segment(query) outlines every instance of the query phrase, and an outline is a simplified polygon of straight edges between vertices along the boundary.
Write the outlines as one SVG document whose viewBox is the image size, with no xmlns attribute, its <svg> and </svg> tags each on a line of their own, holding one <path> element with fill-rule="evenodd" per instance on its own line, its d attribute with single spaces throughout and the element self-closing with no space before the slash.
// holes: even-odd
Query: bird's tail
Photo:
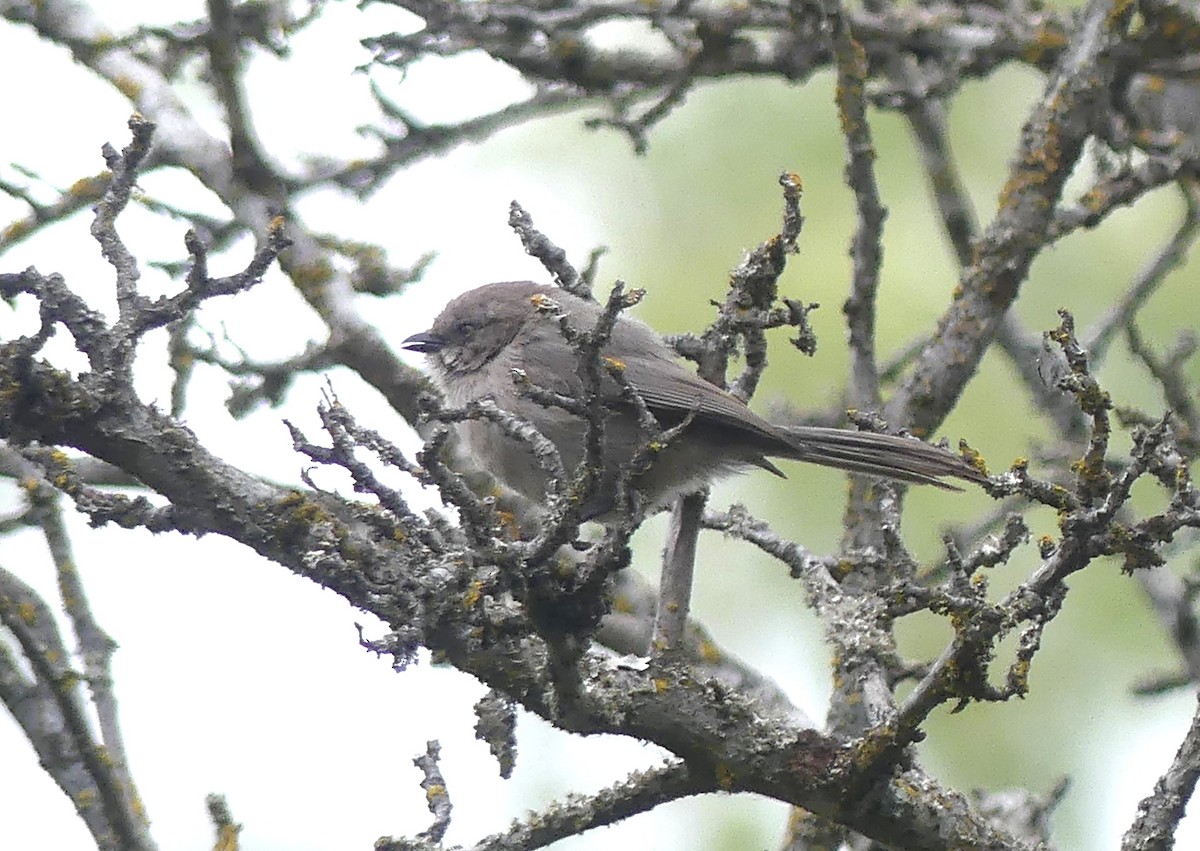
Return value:
<svg viewBox="0 0 1200 851">
<path fill-rule="evenodd" d="M 778 429 L 795 448 L 794 459 L 858 473 L 935 486 L 946 490 L 961 491 L 959 487 L 942 481 L 942 477 L 952 477 L 978 484 L 987 483 L 987 477 L 964 459 L 942 448 L 925 443 L 916 438 L 830 428 L 799 426 Z"/>
</svg>

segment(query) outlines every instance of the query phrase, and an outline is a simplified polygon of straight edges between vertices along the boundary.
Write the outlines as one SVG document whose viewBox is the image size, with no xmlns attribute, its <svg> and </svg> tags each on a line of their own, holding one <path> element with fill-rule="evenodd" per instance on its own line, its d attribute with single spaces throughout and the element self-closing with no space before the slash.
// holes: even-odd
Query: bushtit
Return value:
<svg viewBox="0 0 1200 851">
<path fill-rule="evenodd" d="M 622 365 L 622 372 L 664 429 L 693 419 L 632 483 L 651 506 L 658 506 L 730 472 L 755 466 L 783 476 L 767 457 L 795 459 L 860 473 L 959 490 L 938 477 L 949 476 L 981 483 L 987 478 L 957 455 L 912 438 L 828 428 L 776 426 L 763 420 L 732 394 L 705 381 L 679 363 L 657 333 L 636 320 L 621 315 L 600 355 Z M 587 421 L 560 408 L 535 402 L 514 383 L 514 370 L 520 370 L 532 384 L 581 401 L 584 385 L 577 372 L 578 357 L 564 337 L 558 321 L 562 314 L 577 331 L 591 331 L 603 313 L 601 307 L 558 288 L 529 282 L 504 282 L 473 289 L 449 302 L 428 331 L 408 337 L 402 347 L 427 354 L 435 377 L 451 407 L 489 398 L 500 408 L 528 421 L 556 446 L 568 473 L 583 459 Z M 639 426 L 636 408 L 621 397 L 619 383 L 603 371 L 600 389 L 605 402 L 603 468 L 596 494 L 582 509 L 582 519 L 601 518 L 614 508 L 619 472 L 651 435 Z M 536 464 L 530 446 L 504 434 L 494 423 L 472 419 L 459 426 L 469 452 L 504 484 L 537 503 L 545 499 L 547 474 Z"/>
<path fill-rule="evenodd" d="M 1197 80 L 1186 78 L 1168 78 L 1150 74 L 1140 73 L 1131 76 L 1124 93 L 1125 101 L 1136 123 L 1139 142 L 1158 148 L 1174 148 L 1182 142 L 1200 145 L 1200 85 Z"/>
</svg>

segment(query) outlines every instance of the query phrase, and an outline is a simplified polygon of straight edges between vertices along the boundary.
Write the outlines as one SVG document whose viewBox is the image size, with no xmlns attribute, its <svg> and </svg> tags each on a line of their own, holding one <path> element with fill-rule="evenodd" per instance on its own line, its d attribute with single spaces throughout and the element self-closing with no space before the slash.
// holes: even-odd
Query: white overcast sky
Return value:
<svg viewBox="0 0 1200 851">
<path fill-rule="evenodd" d="M 422 662 L 401 674 L 357 647 L 355 621 L 376 637 L 382 628 L 335 596 L 219 537 L 197 541 L 112 529 L 92 530 L 71 513 L 76 558 L 98 618 L 120 645 L 114 673 L 133 770 L 162 849 L 202 851 L 214 842 L 202 802 L 208 792 L 223 792 L 244 829 L 244 849 L 367 849 L 380 834 L 416 834 L 431 820 L 411 760 L 433 738 L 442 742 L 442 766 L 456 811 L 447 842 L 466 844 L 569 792 L 591 792 L 664 758 L 655 747 L 612 736 L 586 740 L 554 731 L 527 714 L 519 721 L 516 777 L 503 783 L 485 745 L 474 740 L 471 706 L 484 690 L 470 677 Z M 400 265 L 431 249 L 441 254 L 416 296 L 376 302 L 370 316 L 394 341 L 423 328 L 453 293 L 487 281 L 542 276 L 505 226 L 508 202 L 517 197 L 577 259 L 605 236 L 587 197 L 574 187 L 521 179 L 466 148 L 409 169 L 365 205 L 329 192 L 301 208 L 308 227 L 350 234 L 387 246 Z M 0 76 L 8 128 L 0 145 L 0 173 L 14 180 L 13 163 L 33 170 L 50 185 L 63 187 L 101 169 L 100 144 L 125 145 L 129 103 L 26 30 L 0 24 Z M 271 154 L 286 165 L 309 153 L 369 151 L 352 129 L 374 116 L 365 85 L 346 83 L 352 69 L 367 59 L 356 38 L 404 23 L 396 11 L 333 2 L 318 25 L 295 41 L 292 60 L 258 59 L 248 81 L 258 133 Z M 319 377 L 299 383 L 286 410 L 263 410 L 234 426 L 222 406 L 228 389 L 220 376 L 202 370 L 194 388 L 187 422 L 215 453 L 273 479 L 295 481 L 302 463 L 292 451 L 280 419 L 287 415 L 318 438 L 314 409 L 323 386 Z M 744 795 L 678 803 L 558 846 L 573 851 L 626 847 L 675 850 L 712 848 L 725 829 L 750 825 L 763 848 L 777 845 L 787 808 Z M 95 848 L 66 799 L 43 772 L 15 723 L 0 715 L 0 847 L 78 851 Z M 405 105 L 425 120 L 452 120 L 493 106 L 523 90 L 515 75 L 481 58 L 417 67 L 404 85 Z M 322 328 L 275 280 L 205 316 L 261 357 L 286 356 Z M 100 308 L 111 302 L 111 276 L 86 236 L 87 215 L 7 253 L 0 268 L 61 272 Z M 1094 792 L 1111 802 L 1112 824 L 1099 833 L 1116 837 L 1178 741 L 1188 714 L 1159 728 L 1131 730 L 1122 745 L 1128 755 L 1119 781 Z M 0 539 L 0 561 L 54 601 L 54 574 L 42 540 L 31 531 Z M 204 16 L 204 3 L 111 1 L 91 4 L 119 32 L 135 24 Z M 120 229 L 142 258 L 178 256 L 183 228 L 131 210 Z M 785 666 L 771 672 L 806 712 L 822 717 L 825 687 L 819 679 Z M 364 422 L 398 424 L 379 398 L 352 380 L 334 378 L 334 388 Z M 143 179 L 146 192 L 220 213 L 217 202 L 199 196 L 176 174 Z M 145 398 L 166 402 L 160 338 L 143 355 Z M 30 315 L 0 307 L 0 338 L 29 330 Z M 794 652 L 794 635 L 763 643 L 764 659 Z M 19 205 L 0 200 L 0 226 L 25 212 Z M 172 284 L 144 266 L 148 292 Z M 64 333 L 51 350 L 66 358 L 70 340 Z M 250 251 L 248 242 L 238 257 L 222 260 L 231 272 Z"/>
<path fill-rule="evenodd" d="M 485 745 L 474 740 L 471 706 L 485 691 L 470 677 L 422 662 L 400 675 L 356 646 L 355 621 L 377 637 L 382 629 L 335 596 L 216 536 L 197 541 L 112 529 L 92 530 L 70 511 L 77 562 L 100 622 L 120 644 L 114 672 L 132 767 L 162 849 L 210 849 L 214 838 L 202 803 L 207 792 L 223 792 L 244 829 L 242 847 L 260 849 L 369 848 L 380 834 L 416 834 L 431 821 L 412 761 L 436 737 L 456 814 L 446 841 L 467 844 L 565 793 L 594 791 L 663 758 L 655 747 L 613 737 L 585 740 L 553 731 L 534 717 L 521 715 L 516 777 L 502 782 Z M 478 167 L 469 148 L 412 168 L 373 199 L 369 216 L 356 201 L 331 194 L 303 208 L 309 227 L 352 233 L 390 248 L 393 261 L 404 264 L 430 248 L 442 252 L 422 296 L 380 302 L 371 317 L 395 340 L 421 329 L 454 292 L 491 280 L 537 276 L 539 270 L 505 226 L 508 202 L 517 196 L 568 247 L 591 248 L 588 213 L 560 187 L 513 184 L 504 173 Z M 259 59 L 248 80 L 259 134 L 272 155 L 285 164 L 308 153 L 369 151 L 352 129 L 374 115 L 364 86 L 344 82 L 365 57 L 355 38 L 398 24 L 398 14 L 334 2 L 321 23 L 295 41 L 293 60 Z M 102 168 L 100 145 L 127 143 L 129 104 L 25 29 L 0 25 L 0 72 L 8 81 L 37 78 L 36 86 L 6 85 L 3 109 L 32 132 L 4 134 L 0 170 L 13 179 L 12 163 L 33 170 L 48 186 L 63 187 Z M 76 851 L 95 848 L 65 797 L 40 769 L 23 735 L 7 716 L 0 716 L 0 819 L 4 825 L 3 847 Z M 295 480 L 300 465 L 280 422 L 291 416 L 318 436 L 313 412 L 322 385 L 316 379 L 297 390 L 302 402 L 284 411 L 262 411 L 232 428 L 223 406 L 227 385 L 216 375 L 201 376 L 194 389 L 187 422 L 218 454 L 278 480 Z M 689 811 L 756 823 L 772 845 L 783 827 L 784 806 L 747 797 L 676 804 L 657 813 L 561 845 L 572 849 L 707 847 L 712 823 L 686 816 Z M 425 120 L 453 120 L 485 109 L 522 90 L 516 76 L 478 58 L 414 71 L 405 85 L 405 105 Z M 231 335 L 263 357 L 295 352 L 297 327 L 318 339 L 320 324 L 269 283 L 222 314 Z M 111 302 L 111 278 L 86 234 L 87 215 L 72 222 L 72 252 L 63 252 L 61 229 L 8 252 L 2 268 L 61 272 L 102 308 Z M 41 539 L 31 531 L 0 540 L 0 560 L 54 601 L 54 574 Z M 92 6 L 114 29 L 204 15 L 203 3 L 101 2 Z M 142 258 L 179 253 L 183 228 L 131 210 L 120 230 Z M 185 179 L 167 173 L 140 181 L 147 192 L 220 213 L 216 201 L 197 197 Z M 349 381 L 334 387 L 364 420 L 389 417 L 380 400 Z M 26 332 L 32 318 L 0 309 L 0 337 Z M 161 393 L 167 378 L 147 345 L 144 386 Z M 0 222 L 25 215 L 21 206 L 0 200 Z M 147 289 L 171 285 L 144 266 Z M 62 334 L 50 351 L 67 358 L 69 335 Z M 274 103 L 261 92 L 289 92 Z"/>
</svg>

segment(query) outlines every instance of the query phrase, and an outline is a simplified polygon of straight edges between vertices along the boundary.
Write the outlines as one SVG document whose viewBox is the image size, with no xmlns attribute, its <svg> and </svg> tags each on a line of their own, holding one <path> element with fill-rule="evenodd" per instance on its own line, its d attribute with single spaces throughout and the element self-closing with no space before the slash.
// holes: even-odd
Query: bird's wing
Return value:
<svg viewBox="0 0 1200 851">
<path fill-rule="evenodd" d="M 620 320 L 603 355 L 616 363 L 664 428 L 676 425 L 689 414 L 695 414 L 695 427 L 718 425 L 729 430 L 727 440 L 756 447 L 763 455 L 781 456 L 869 475 L 875 475 L 958 490 L 939 478 L 947 476 L 984 484 L 988 478 L 961 458 L 944 449 L 911 438 L 827 428 L 774 426 L 756 415 L 732 394 L 707 382 L 671 356 L 671 352 L 651 329 L 630 320 Z M 520 347 L 520 366 L 534 383 L 579 401 L 583 385 L 576 372 L 577 357 L 554 323 L 547 322 L 529 330 L 537 338 L 537 345 Z M 606 404 L 615 407 L 628 405 L 617 382 L 604 370 L 601 377 L 601 392 Z M 598 307 L 579 307 L 580 314 L 591 311 L 598 315 Z M 758 464 L 778 473 L 764 458 Z M 585 328 L 593 326 L 593 321 L 582 323 Z"/>
<path fill-rule="evenodd" d="M 622 318 L 615 327 L 609 343 L 602 351 L 602 356 L 619 369 L 665 428 L 676 424 L 693 412 L 698 422 L 716 422 L 741 430 L 746 437 L 764 440 L 764 451 L 781 450 L 791 442 L 730 393 L 703 380 L 676 359 L 656 332 L 634 320 Z M 555 319 L 528 326 L 523 333 L 518 365 L 534 384 L 575 399 L 582 398 L 583 384 L 576 371 L 577 356 L 562 336 Z M 602 369 L 601 392 L 607 406 L 622 407 L 627 405 L 618 382 Z M 577 312 L 586 313 L 576 324 L 588 329 L 594 325 L 593 311 L 598 315 L 598 310 L 589 304 Z"/>
<path fill-rule="evenodd" d="M 751 434 L 772 440 L 779 439 L 773 427 L 752 412 L 745 404 L 728 392 L 706 381 L 676 361 L 664 358 L 631 357 L 625 363 L 624 374 L 652 412 L 667 419 L 677 420 L 691 413 L 701 420 L 708 419 L 741 429 Z"/>
</svg>

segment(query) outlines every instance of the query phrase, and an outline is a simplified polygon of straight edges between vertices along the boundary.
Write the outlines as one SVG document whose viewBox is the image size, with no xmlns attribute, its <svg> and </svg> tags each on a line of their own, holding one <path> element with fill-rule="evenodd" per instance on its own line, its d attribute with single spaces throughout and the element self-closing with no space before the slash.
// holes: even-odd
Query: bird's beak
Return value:
<svg viewBox="0 0 1200 851">
<path fill-rule="evenodd" d="M 424 353 L 435 353 L 439 351 L 445 346 L 447 341 L 442 337 L 434 333 L 426 331 L 412 335 L 401 343 L 402 349 Z"/>
</svg>

